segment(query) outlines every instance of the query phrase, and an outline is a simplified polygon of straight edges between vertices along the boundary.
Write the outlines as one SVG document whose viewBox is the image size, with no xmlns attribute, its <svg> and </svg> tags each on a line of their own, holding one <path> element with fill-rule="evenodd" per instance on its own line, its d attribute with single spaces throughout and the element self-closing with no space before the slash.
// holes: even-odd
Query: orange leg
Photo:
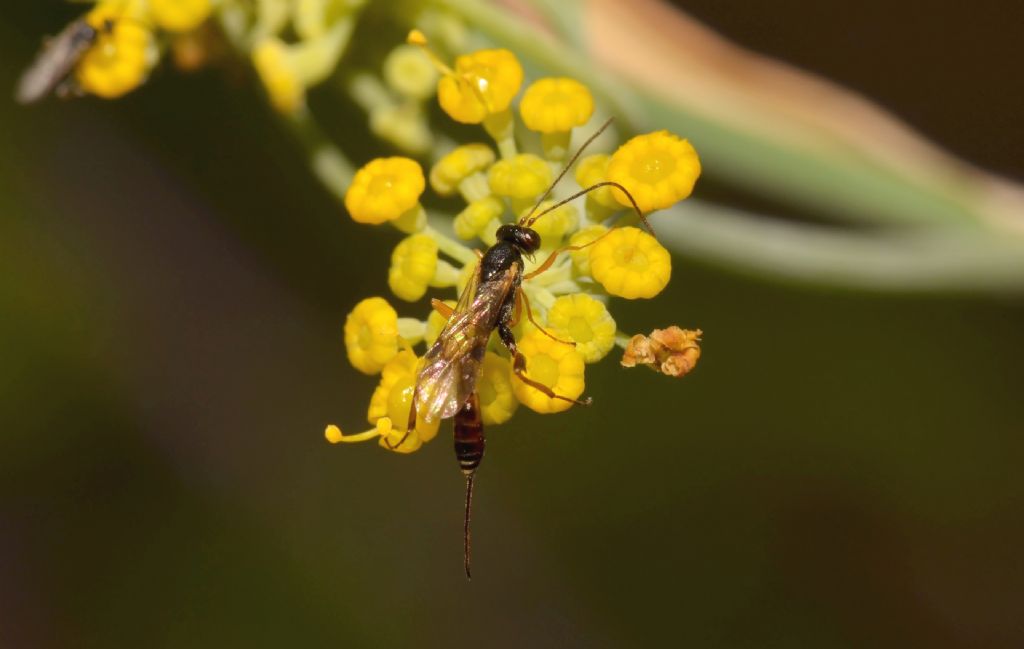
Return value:
<svg viewBox="0 0 1024 649">
<path fill-rule="evenodd" d="M 507 324 L 510 328 L 514 327 L 519 323 L 522 313 L 522 307 L 525 296 L 522 292 L 522 288 L 517 288 L 514 299 L 514 309 L 513 316 Z"/>
<path fill-rule="evenodd" d="M 528 321 L 536 327 L 539 331 L 553 340 L 560 343 L 575 347 L 576 343 L 572 341 L 560 339 L 552 334 L 543 327 L 534 319 L 531 306 L 528 298 L 520 286 L 516 293 L 516 306 L 518 310 L 520 304 L 525 305 L 525 309 Z M 518 312 L 515 318 L 518 322 Z"/>
<path fill-rule="evenodd" d="M 443 302 L 435 298 L 432 298 L 431 303 L 432 308 L 443 317 L 447 319 L 454 313 L 454 309 Z"/>
<path fill-rule="evenodd" d="M 530 273 L 524 274 L 524 280 L 531 279 L 541 274 L 549 269 L 558 256 L 566 252 L 572 252 L 581 250 L 595 244 L 613 231 L 613 229 L 609 229 L 608 231 L 591 241 L 585 244 L 574 246 L 567 246 L 559 248 L 552 252 L 544 262 Z"/>
<path fill-rule="evenodd" d="M 391 451 L 401 447 L 408 438 L 412 431 L 414 431 L 416 426 L 417 421 L 416 400 L 419 392 L 414 390 L 412 401 L 410 405 L 410 412 L 406 430 L 404 434 L 397 444 L 393 445 L 385 438 L 384 443 Z"/>
<path fill-rule="evenodd" d="M 517 344 L 511 329 L 507 324 L 499 323 L 498 328 L 498 333 L 501 341 L 509 351 L 513 359 L 513 371 L 518 378 L 528 385 L 540 391 L 550 398 L 566 401 L 574 404 L 590 406 L 593 401 L 589 398 L 579 400 L 555 393 L 550 387 L 529 378 L 525 375 L 526 367 L 526 358 L 518 352 Z"/>
<path fill-rule="evenodd" d="M 525 357 L 518 353 L 516 353 L 513 368 L 515 374 L 521 381 L 538 390 L 550 398 L 566 401 L 578 405 L 588 406 L 592 404 L 592 400 L 590 397 L 580 400 L 557 394 L 549 387 L 525 376 L 526 366 Z"/>
</svg>

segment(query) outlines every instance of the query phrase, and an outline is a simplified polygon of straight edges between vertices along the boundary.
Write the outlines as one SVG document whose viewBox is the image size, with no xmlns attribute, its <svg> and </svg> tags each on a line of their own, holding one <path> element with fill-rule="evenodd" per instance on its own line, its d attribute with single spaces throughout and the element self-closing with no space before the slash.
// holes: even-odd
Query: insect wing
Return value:
<svg viewBox="0 0 1024 649">
<path fill-rule="evenodd" d="M 23 104 L 28 104 L 38 101 L 51 93 L 68 75 L 95 40 L 96 30 L 83 20 L 77 20 L 69 25 L 46 44 L 35 60 L 23 74 L 19 81 L 15 94 L 16 102 Z"/>
<path fill-rule="evenodd" d="M 479 266 L 468 284 L 447 324 L 425 356 L 425 363 L 418 376 L 416 405 L 418 414 L 427 422 L 454 416 L 474 392 L 489 336 L 496 325 L 500 310 L 520 271 L 516 263 L 500 278 L 481 284 Z"/>
</svg>

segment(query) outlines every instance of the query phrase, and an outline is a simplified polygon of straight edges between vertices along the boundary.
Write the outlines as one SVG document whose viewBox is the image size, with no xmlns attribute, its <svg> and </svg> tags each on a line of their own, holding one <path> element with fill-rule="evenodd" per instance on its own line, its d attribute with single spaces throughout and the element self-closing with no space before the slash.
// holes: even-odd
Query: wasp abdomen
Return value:
<svg viewBox="0 0 1024 649">
<path fill-rule="evenodd" d="M 477 395 L 474 393 L 454 418 L 454 445 L 456 457 L 463 473 L 470 474 L 476 470 L 482 460 L 485 449 L 485 441 L 482 420 Z"/>
</svg>

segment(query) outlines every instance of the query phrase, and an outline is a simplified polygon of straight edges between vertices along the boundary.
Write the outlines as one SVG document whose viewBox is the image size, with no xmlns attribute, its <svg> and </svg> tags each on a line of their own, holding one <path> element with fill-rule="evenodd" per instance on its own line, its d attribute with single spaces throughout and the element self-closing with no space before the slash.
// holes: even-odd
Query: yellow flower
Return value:
<svg viewBox="0 0 1024 649">
<path fill-rule="evenodd" d="M 477 388 L 483 421 L 486 425 L 495 425 L 503 423 L 511 418 L 518 406 L 511 379 L 511 364 L 508 359 L 491 352 L 486 352 L 482 365 L 481 375 L 477 383 Z"/>
<path fill-rule="evenodd" d="M 608 228 L 606 226 L 598 224 L 589 226 L 581 229 L 572 235 L 569 241 L 569 246 L 582 246 L 588 244 L 607 232 Z M 571 251 L 570 254 L 574 270 L 581 276 L 589 276 L 591 272 L 590 257 L 591 251 L 589 247 L 578 251 Z"/>
<path fill-rule="evenodd" d="M 588 364 L 600 361 L 615 345 L 616 324 L 603 303 L 583 293 L 579 293 L 558 297 L 547 313 L 547 324 L 551 329 L 563 332 L 576 344 L 576 349 Z"/>
<path fill-rule="evenodd" d="M 523 200 L 536 198 L 546 190 L 552 181 L 552 174 L 549 166 L 544 160 L 534 154 L 520 154 L 510 159 L 499 160 L 489 170 L 488 181 L 492 191 L 497 195 Z"/>
<path fill-rule="evenodd" d="M 345 196 L 345 206 L 353 220 L 361 223 L 378 224 L 397 219 L 412 210 L 419 209 L 419 199 L 425 188 L 425 181 L 421 167 L 415 160 L 403 157 L 376 158 L 357 172 Z"/>
<path fill-rule="evenodd" d="M 554 340 L 535 329 L 531 329 L 519 342 L 518 349 L 526 359 L 526 376 L 550 388 L 557 394 L 570 398 L 578 398 L 584 391 L 584 360 L 582 354 L 571 346 Z M 543 414 L 563 412 L 573 405 L 566 401 L 551 398 L 534 388 L 524 383 L 513 375 L 513 388 L 519 401 L 536 412 Z"/>
<path fill-rule="evenodd" d="M 524 123 L 529 129 L 543 133 L 565 132 L 585 124 L 593 114 L 594 104 L 591 94 L 587 88 L 576 80 L 568 78 L 543 78 L 530 85 L 525 92 L 520 103 L 520 112 Z"/>
<path fill-rule="evenodd" d="M 619 183 L 628 189 L 643 212 L 666 208 L 689 196 L 701 171 L 700 161 L 695 150 L 688 141 L 663 130 L 634 137 L 623 145 L 612 155 L 607 168 L 608 180 Z M 621 191 L 613 190 L 614 197 L 624 206 L 632 206 L 627 197 Z"/>
<path fill-rule="evenodd" d="M 367 415 L 370 424 L 376 424 L 380 418 L 388 418 L 393 426 L 404 433 L 408 424 L 408 419 L 420 361 L 411 350 L 403 350 L 396 355 L 383 369 L 380 383 L 372 395 Z M 421 442 L 428 442 L 436 436 L 441 420 L 428 423 L 418 414 L 415 433 Z"/>
<path fill-rule="evenodd" d="M 459 184 L 465 179 L 476 173 L 484 170 L 494 162 L 495 154 L 489 146 L 479 143 L 472 143 L 459 146 L 444 156 L 431 168 L 429 178 L 431 187 L 441 196 L 448 196 L 454 194 L 459 188 Z"/>
<path fill-rule="evenodd" d="M 180 32 L 189 31 L 196 28 L 210 16 L 212 9 L 212 0 L 149 0 L 149 6 L 154 22 L 163 29 L 173 32 Z"/>
<path fill-rule="evenodd" d="M 396 311 L 381 297 L 372 297 L 363 300 L 348 314 L 344 327 L 345 345 L 350 363 L 358 370 L 366 374 L 376 374 L 398 353 L 398 320 Z"/>
<path fill-rule="evenodd" d="M 523 69 L 513 53 L 505 49 L 482 50 L 456 58 L 454 72 L 450 71 L 441 78 L 438 84 L 438 98 L 442 109 L 455 121 L 468 124 L 479 124 L 490 115 L 507 110 L 522 84 Z"/>
<path fill-rule="evenodd" d="M 442 330 L 447 323 L 448 318 L 442 315 L 432 308 L 427 320 L 424 335 L 424 339 L 428 348 L 433 345 Z M 446 300 L 442 303 L 452 308 L 456 307 L 456 301 L 452 300 Z"/>
<path fill-rule="evenodd" d="M 583 189 L 607 180 L 607 168 L 611 157 L 607 154 L 594 154 L 581 159 L 576 166 L 575 175 L 577 182 Z M 596 215 L 600 221 L 609 216 L 609 210 L 618 210 L 622 207 L 612 194 L 612 187 L 604 186 L 587 193 L 588 204 L 592 202 L 605 209 L 597 210 Z M 592 212 L 588 210 L 588 216 Z"/>
<path fill-rule="evenodd" d="M 610 294 L 630 299 L 655 297 L 667 284 L 671 275 L 671 258 L 667 250 L 651 235 L 633 226 L 616 229 L 589 248 L 590 254 L 591 274 Z"/>
<path fill-rule="evenodd" d="M 430 236 L 423 234 L 414 234 L 403 239 L 393 251 L 388 277 L 388 285 L 397 297 L 410 302 L 418 300 L 423 297 L 429 284 L 434 278 L 438 265 L 438 245 Z"/>
<path fill-rule="evenodd" d="M 81 89 L 94 95 L 108 99 L 119 97 L 133 90 L 144 82 L 156 58 L 157 53 L 152 33 L 140 21 L 125 13 L 124 9 L 115 3 L 105 3 L 99 5 L 86 16 L 86 21 L 99 32 L 96 41 L 84 55 L 75 70 L 75 80 Z M 110 30 L 106 28 L 107 23 L 114 25 Z"/>
<path fill-rule="evenodd" d="M 453 223 L 454 233 L 461 239 L 468 240 L 488 233 L 488 226 L 495 224 L 505 209 L 502 201 L 493 196 L 489 196 L 480 200 L 473 201 L 456 216 Z"/>
<path fill-rule="evenodd" d="M 546 249 L 557 247 L 566 233 L 575 229 L 580 221 L 576 207 L 570 204 L 565 204 L 546 214 L 530 226 L 540 235 L 542 247 Z M 534 214 L 539 214 L 553 205 L 555 201 L 544 201 L 537 208 Z M 524 216 L 529 212 L 529 208 L 521 213 L 520 217 Z"/>
</svg>

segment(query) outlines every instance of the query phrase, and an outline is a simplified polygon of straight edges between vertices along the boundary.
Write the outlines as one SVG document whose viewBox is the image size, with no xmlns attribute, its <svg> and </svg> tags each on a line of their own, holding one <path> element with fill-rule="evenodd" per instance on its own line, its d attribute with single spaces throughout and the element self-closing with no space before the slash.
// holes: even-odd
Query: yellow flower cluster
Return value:
<svg viewBox="0 0 1024 649">
<path fill-rule="evenodd" d="M 142 85 L 164 52 L 172 52 L 174 62 L 183 69 L 195 69 L 224 47 L 223 41 L 250 57 L 257 77 L 262 81 L 272 106 L 282 113 L 293 115 L 304 110 L 306 91 L 332 74 L 351 37 L 362 2 L 358 0 L 264 0 L 260 2 L 233 2 L 222 0 L 100 0 L 83 18 L 96 32 L 96 37 L 75 64 L 71 77 L 75 90 L 106 98 L 117 98 Z M 433 93 L 429 79 L 435 72 L 418 48 L 407 46 L 405 52 L 391 57 L 386 73 L 409 93 Z M 219 30 L 203 29 L 216 18 Z M 418 85 L 407 83 L 416 78 Z"/>
<path fill-rule="evenodd" d="M 477 268 L 483 251 L 460 242 L 476 240 L 493 246 L 497 228 L 513 222 L 530 227 L 540 237 L 539 255 L 526 255 L 520 293 L 507 299 L 515 299 L 514 331 L 520 360 L 514 359 L 494 335 L 481 345 L 475 388 L 485 425 L 506 422 L 520 404 L 540 414 L 563 412 L 584 394 L 586 365 L 603 360 L 616 345 L 631 349 L 624 364 L 646 365 L 677 376 L 691 368 L 700 354 L 696 336 L 631 337 L 619 331 L 608 306 L 610 298 L 647 299 L 662 293 L 671 278 L 671 256 L 652 234 L 636 226 L 651 211 L 665 208 L 689 196 L 700 171 L 699 160 L 688 141 L 663 131 L 636 136 L 613 151 L 580 157 L 571 175 L 586 193 L 585 220 L 576 204 L 562 202 L 579 189 L 551 186 L 562 170 L 573 131 L 588 124 L 595 110 L 590 90 L 574 79 L 545 78 L 528 85 L 517 107 L 523 125 L 540 136 L 540 151 L 520 151 L 513 118 L 514 100 L 523 82 L 523 68 L 508 50 L 484 50 L 457 57 L 450 68 L 429 46 L 424 35 L 414 31 L 409 38 L 438 70 L 437 97 L 441 109 L 457 122 L 482 125 L 495 144 L 476 142 L 456 146 L 439 156 L 426 175 L 413 158 L 377 158 L 357 171 L 344 199 L 350 218 L 364 224 L 390 223 L 406 234 L 393 251 L 387 284 L 396 297 L 413 303 L 426 297 L 430 287 L 453 287 L 460 293 Z M 424 320 L 401 318 L 383 297 L 373 297 L 358 304 L 345 325 L 345 343 L 351 363 L 362 372 L 382 374 L 369 409 L 370 430 L 349 435 L 332 425 L 324 433 L 332 443 L 378 439 L 382 447 L 401 453 L 412 452 L 437 434 L 437 420 L 408 430 L 409 407 L 421 362 L 415 348 L 429 349 L 435 343 L 457 302 L 437 302 Z M 452 222 L 453 239 L 427 223 L 420 200 L 427 184 L 440 197 L 460 196 L 465 203 Z"/>
<path fill-rule="evenodd" d="M 96 32 L 96 37 L 74 66 L 73 77 L 74 85 L 81 92 L 108 99 L 120 97 L 137 88 L 145 82 L 159 58 L 163 43 L 200 27 L 211 15 L 213 8 L 212 0 L 102 0 L 83 18 Z"/>
</svg>

